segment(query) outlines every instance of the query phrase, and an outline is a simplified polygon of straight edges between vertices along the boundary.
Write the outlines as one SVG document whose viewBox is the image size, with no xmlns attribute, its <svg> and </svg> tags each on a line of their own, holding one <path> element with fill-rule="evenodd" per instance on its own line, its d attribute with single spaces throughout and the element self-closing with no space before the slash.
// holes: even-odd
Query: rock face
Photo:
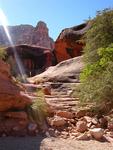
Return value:
<svg viewBox="0 0 113 150">
<path fill-rule="evenodd" d="M 15 85 L 14 81 L 11 80 L 9 69 L 8 65 L 4 63 L 4 62 L 0 60 L 0 137 L 3 134 L 10 135 L 14 133 L 15 134 L 17 134 L 17 131 L 19 134 L 23 133 L 24 129 L 26 129 L 28 122 L 28 117 L 25 111 L 24 112 L 25 107 L 31 104 L 32 102 L 29 98 L 23 95 L 22 94 L 19 87 L 16 85 Z"/>
<path fill-rule="evenodd" d="M 53 39 L 49 37 L 48 30 L 48 29 L 45 23 L 41 21 L 39 22 L 38 23 L 36 27 L 34 27 L 30 25 L 26 25 L 10 26 L 8 28 L 9 32 L 13 41 L 14 45 L 23 44 L 28 44 L 40 46 L 52 49 L 54 48 L 54 43 Z M 8 40 L 6 35 L 2 26 L 0 26 L 0 45 L 10 46 L 10 44 Z"/>
<path fill-rule="evenodd" d="M 90 27 L 90 26 L 89 22 L 88 24 L 84 23 L 85 24 L 81 24 L 77 26 L 75 26 L 71 28 L 67 28 L 62 31 L 58 37 L 55 43 L 55 53 L 57 58 L 57 62 L 62 62 L 60 61 L 66 60 L 70 58 L 77 57 L 75 56 L 80 56 L 82 53 L 83 45 L 84 47 L 85 43 L 83 37 L 83 36 L 87 31 Z"/>
<path fill-rule="evenodd" d="M 50 38 L 48 33 L 48 29 L 45 23 L 41 21 L 39 22 L 38 23 L 34 31 L 33 32 L 31 42 L 31 44 L 41 46 L 48 48 L 49 48 L 53 49 L 54 47 L 54 43 L 52 39 L 53 38 Z"/>
<path fill-rule="evenodd" d="M 4 62 L 0 60 L 0 111 L 4 111 L 12 109 L 12 108 L 17 109 L 24 109 L 26 105 L 31 103 L 31 101 L 26 97 L 21 94 L 19 87 L 15 85 L 11 79 L 8 66 Z"/>
<path fill-rule="evenodd" d="M 6 60 L 7 61 L 9 62 L 11 66 L 12 74 L 17 76 L 19 73 L 19 69 L 16 58 L 14 53 L 14 49 L 17 53 L 18 57 L 22 63 L 23 66 L 26 74 L 29 76 L 32 76 L 38 74 L 42 72 L 47 68 L 52 65 L 52 54 L 51 49 L 49 49 L 45 47 L 36 46 L 28 45 L 22 44 L 24 45 L 16 45 L 15 48 L 11 46 L 6 48 L 7 53 Z"/>
</svg>

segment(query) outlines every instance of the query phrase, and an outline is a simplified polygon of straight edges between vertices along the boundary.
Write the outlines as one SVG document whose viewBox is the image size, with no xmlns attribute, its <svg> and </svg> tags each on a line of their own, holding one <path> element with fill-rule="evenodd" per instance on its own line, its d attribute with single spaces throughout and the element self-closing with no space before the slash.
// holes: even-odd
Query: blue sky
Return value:
<svg viewBox="0 0 113 150">
<path fill-rule="evenodd" d="M 96 11 L 101 10 L 108 7 L 113 8 L 113 0 L 0 0 L 0 7 L 4 12 L 8 19 L 9 23 L 9 25 L 30 24 L 36 27 L 37 22 L 41 20 L 47 23 L 47 25 L 49 29 L 49 33 L 51 37 L 55 40 L 58 36 L 62 29 L 76 25 L 82 23 L 90 17 L 94 17 L 96 15 Z"/>
</svg>

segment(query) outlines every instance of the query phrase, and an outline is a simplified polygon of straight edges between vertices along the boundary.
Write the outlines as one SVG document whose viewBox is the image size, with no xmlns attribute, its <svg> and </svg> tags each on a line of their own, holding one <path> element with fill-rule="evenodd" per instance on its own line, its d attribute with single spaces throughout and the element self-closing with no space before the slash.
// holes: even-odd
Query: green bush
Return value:
<svg viewBox="0 0 113 150">
<path fill-rule="evenodd" d="M 99 58 L 97 53 L 97 49 L 101 47 L 106 48 L 104 47 L 108 47 L 108 45 L 110 45 L 113 41 L 113 10 L 109 9 L 105 9 L 105 10 L 97 12 L 97 14 L 95 18 L 91 21 L 89 22 L 91 22 L 91 26 L 87 33 L 86 33 L 85 37 L 86 41 L 86 45 L 84 49 L 84 61 L 89 64 L 96 62 Z"/>
<path fill-rule="evenodd" d="M 48 116 L 47 109 L 47 105 L 45 101 L 45 97 L 43 92 L 42 89 L 38 89 L 37 92 L 37 99 L 35 100 L 34 101 L 32 105 L 28 108 L 28 113 L 31 121 L 37 123 L 37 124 L 41 129 L 44 128 L 45 124 L 46 125 L 45 121 L 46 119 L 47 114 Z"/>
<path fill-rule="evenodd" d="M 79 94 L 81 101 L 86 102 L 86 101 L 90 101 L 97 102 L 101 104 L 108 101 L 113 102 L 113 43 L 113 10 L 109 9 L 107 9 L 97 13 L 97 15 L 91 22 L 91 27 L 86 34 L 86 45 L 84 49 L 84 54 L 83 58 L 84 58 L 85 67 L 83 71 L 80 76 L 81 84 L 79 88 Z"/>
<path fill-rule="evenodd" d="M 80 79 L 81 77 L 81 81 L 80 90 L 81 88 L 80 96 L 83 102 L 84 101 L 94 101 L 98 102 L 107 101 L 113 101 L 113 45 L 112 43 L 109 47 L 105 48 L 99 48 L 97 51 L 97 52 L 99 59 L 98 61 L 90 65 L 88 64 L 85 68 L 81 74 Z"/>
<path fill-rule="evenodd" d="M 0 59 L 4 59 L 6 54 L 5 48 L 4 47 L 0 47 Z"/>
</svg>

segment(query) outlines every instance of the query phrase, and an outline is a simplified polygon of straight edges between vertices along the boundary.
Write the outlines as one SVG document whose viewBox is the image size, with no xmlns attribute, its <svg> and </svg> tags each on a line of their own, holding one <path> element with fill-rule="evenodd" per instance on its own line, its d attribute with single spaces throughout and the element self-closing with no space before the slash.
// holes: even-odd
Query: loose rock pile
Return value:
<svg viewBox="0 0 113 150">
<path fill-rule="evenodd" d="M 53 136 L 54 137 L 60 137 L 66 139 L 66 138 L 70 138 L 78 140 L 88 140 L 93 139 L 97 140 L 102 141 L 102 140 L 113 141 L 113 122 L 112 117 L 113 119 L 112 112 L 108 115 L 105 116 L 101 114 L 94 114 L 91 110 L 90 108 L 84 108 L 84 107 L 77 109 L 79 110 L 74 110 L 75 105 L 71 105 L 71 98 L 69 99 L 68 97 L 68 101 L 66 100 L 69 95 L 65 96 L 67 95 L 64 96 L 66 101 L 62 100 L 62 95 L 56 99 L 54 98 L 55 96 L 55 94 L 52 98 L 52 93 L 50 97 L 46 95 L 45 97 L 47 102 L 52 109 L 53 106 L 53 111 L 51 117 L 48 117 L 47 120 L 49 126 L 47 131 L 46 134 L 49 137 Z M 62 103 L 69 105 L 70 107 L 65 109 L 65 105 L 64 104 L 61 108 Z M 75 102 L 77 106 L 77 99 L 75 99 Z"/>
<path fill-rule="evenodd" d="M 48 123 L 50 126 L 50 128 L 48 130 L 49 135 L 57 137 L 58 136 L 64 138 L 74 138 L 78 140 L 89 140 L 95 138 L 93 139 L 99 140 L 103 140 L 108 138 L 106 137 L 110 137 L 113 138 L 113 122 L 108 122 L 108 118 L 104 116 L 101 116 L 99 119 L 98 116 L 92 116 L 94 117 L 89 116 L 85 116 L 78 118 L 75 113 L 71 112 L 61 111 L 59 111 L 52 117 L 47 118 Z"/>
</svg>

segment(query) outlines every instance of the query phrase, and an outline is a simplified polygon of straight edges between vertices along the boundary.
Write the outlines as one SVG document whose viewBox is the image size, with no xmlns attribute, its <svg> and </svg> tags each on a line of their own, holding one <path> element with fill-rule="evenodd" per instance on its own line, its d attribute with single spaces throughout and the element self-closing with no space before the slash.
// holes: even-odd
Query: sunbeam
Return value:
<svg viewBox="0 0 113 150">
<path fill-rule="evenodd" d="M 4 13 L 0 7 L 0 22 L 4 29 L 9 41 L 12 46 L 13 44 L 13 42 L 12 41 L 7 27 L 8 23 L 7 19 Z"/>
<path fill-rule="evenodd" d="M 20 73 L 24 82 L 26 82 L 25 76 L 26 76 L 24 68 L 22 63 L 20 59 L 14 46 L 14 44 L 11 37 L 7 26 L 8 26 L 8 23 L 7 18 L 2 9 L 0 7 L 0 22 L 4 29 L 6 35 L 9 41 L 11 46 L 12 46 L 15 59 L 17 63 L 19 70 Z"/>
</svg>

